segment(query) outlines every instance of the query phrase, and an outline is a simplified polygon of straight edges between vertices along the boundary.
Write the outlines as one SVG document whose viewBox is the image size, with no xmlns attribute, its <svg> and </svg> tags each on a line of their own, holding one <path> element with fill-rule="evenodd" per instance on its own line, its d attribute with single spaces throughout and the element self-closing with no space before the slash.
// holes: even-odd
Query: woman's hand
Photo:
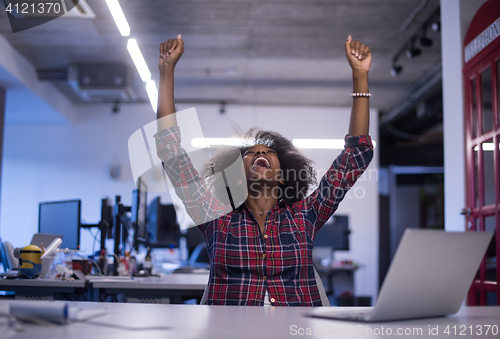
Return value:
<svg viewBox="0 0 500 339">
<path fill-rule="evenodd" d="M 170 39 L 160 44 L 159 51 L 160 52 L 159 65 L 160 70 L 162 69 L 169 68 L 173 70 L 176 64 L 182 55 L 184 51 L 184 43 L 182 39 L 181 34 L 179 34 L 176 39 Z"/>
<path fill-rule="evenodd" d="M 354 73 L 364 73 L 368 74 L 370 68 L 372 55 L 369 47 L 363 44 L 358 41 L 352 41 L 351 35 L 349 35 L 347 40 L 345 43 L 346 56 L 351 67 Z"/>
</svg>

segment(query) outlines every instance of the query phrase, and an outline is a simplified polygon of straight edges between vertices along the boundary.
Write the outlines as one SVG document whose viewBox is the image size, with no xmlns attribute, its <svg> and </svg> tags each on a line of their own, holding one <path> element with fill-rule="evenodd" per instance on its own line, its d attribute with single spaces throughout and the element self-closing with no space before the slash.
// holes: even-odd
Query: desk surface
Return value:
<svg viewBox="0 0 500 339">
<path fill-rule="evenodd" d="M 59 279 L 0 279 L 0 290 L 2 290 L 2 287 L 49 287 L 60 287 L 83 288 L 87 285 L 87 281 L 82 280 L 68 281 L 63 281 Z"/>
<path fill-rule="evenodd" d="M 13 339 L 51 338 L 56 339 L 110 338 L 117 337 L 121 339 L 130 338 L 202 338 L 206 339 L 237 338 L 270 338 L 305 337 L 308 331 L 317 331 L 317 337 L 332 338 L 338 337 L 373 338 L 390 337 L 387 333 L 391 330 L 393 337 L 398 331 L 409 332 L 415 331 L 414 335 L 400 335 L 406 337 L 431 338 L 465 338 L 498 338 L 498 333 L 492 331 L 493 326 L 486 335 L 486 325 L 496 325 L 496 331 L 500 330 L 500 307 L 464 307 L 455 315 L 447 317 L 371 324 L 363 324 L 306 317 L 302 314 L 312 308 L 286 307 L 256 307 L 132 304 L 69 302 L 70 308 L 75 307 L 86 310 L 106 310 L 107 314 L 90 320 L 101 325 L 86 323 L 76 323 L 60 326 L 46 326 L 31 324 L 23 324 L 24 331 L 11 333 L 8 338 Z M 8 312 L 9 302 L 0 300 L 0 313 Z M 0 331 L 5 330 L 6 319 L 0 318 Z M 315 311 L 328 311 L 336 308 L 316 308 Z M 438 335 L 429 335 L 429 329 L 438 330 Z M 149 331 L 147 327 L 169 327 Z M 482 328 L 482 335 L 475 334 Z M 459 335 L 462 329 L 466 335 Z M 445 333 L 447 326 L 450 334 Z"/>
<path fill-rule="evenodd" d="M 177 290 L 175 289 L 184 290 L 204 290 L 206 287 L 208 282 L 209 274 L 169 274 L 161 277 L 134 278 L 132 279 L 114 279 L 113 277 L 105 278 L 90 278 L 90 282 L 94 288 L 102 288 L 125 289 L 131 290 L 136 289 L 162 289 Z"/>
</svg>

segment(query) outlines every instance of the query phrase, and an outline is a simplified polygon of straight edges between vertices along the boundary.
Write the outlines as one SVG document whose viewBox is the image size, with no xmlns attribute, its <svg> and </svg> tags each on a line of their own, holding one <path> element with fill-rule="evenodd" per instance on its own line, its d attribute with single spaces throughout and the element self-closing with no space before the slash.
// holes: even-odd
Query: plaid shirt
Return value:
<svg viewBox="0 0 500 339">
<path fill-rule="evenodd" d="M 322 305 L 313 270 L 312 251 L 316 233 L 335 211 L 346 193 L 367 167 L 373 156 L 373 149 L 370 136 L 346 137 L 346 147 L 336 159 L 321 180 L 319 186 L 312 194 L 290 206 L 284 200 L 280 200 L 267 215 L 265 234 L 261 233 L 259 226 L 251 211 L 244 204 L 234 210 L 218 201 L 208 192 L 193 166 L 188 155 L 180 144 L 180 134 L 177 126 L 163 130 L 156 134 L 157 152 L 172 183 L 191 217 L 205 236 L 210 262 L 210 272 L 207 305 L 263 305 L 266 291 L 268 292 L 271 304 L 277 306 L 318 306 Z M 208 214 L 221 216 L 205 223 L 200 219 L 203 211 Z"/>
</svg>

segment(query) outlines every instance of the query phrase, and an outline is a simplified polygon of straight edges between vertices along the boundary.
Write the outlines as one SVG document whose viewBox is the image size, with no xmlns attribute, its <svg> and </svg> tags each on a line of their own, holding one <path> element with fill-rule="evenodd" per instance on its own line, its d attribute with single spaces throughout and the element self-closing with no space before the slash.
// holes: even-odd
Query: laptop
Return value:
<svg viewBox="0 0 500 339">
<path fill-rule="evenodd" d="M 54 239 L 59 238 L 63 239 L 63 235 L 52 234 L 38 233 L 37 233 L 33 235 L 30 245 L 35 245 L 42 249 L 42 243 L 44 246 L 44 248 L 46 248 L 51 244 Z"/>
<path fill-rule="evenodd" d="M 434 317 L 444 316 L 458 312 L 470 287 L 492 237 L 492 232 L 447 232 L 439 230 L 407 229 L 404 233 L 384 281 L 375 306 L 371 308 L 328 311 L 320 308 L 306 315 L 315 317 L 366 322 L 375 322 Z"/>
</svg>

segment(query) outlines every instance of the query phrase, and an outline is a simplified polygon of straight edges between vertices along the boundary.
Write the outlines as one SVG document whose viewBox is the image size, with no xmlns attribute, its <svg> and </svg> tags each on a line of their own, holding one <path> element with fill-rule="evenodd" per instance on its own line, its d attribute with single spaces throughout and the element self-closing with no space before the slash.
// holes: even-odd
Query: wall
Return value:
<svg viewBox="0 0 500 339">
<path fill-rule="evenodd" d="M 394 194 L 390 196 L 394 202 L 393 209 L 391 205 L 391 210 L 394 210 L 394 222 L 390 225 L 394 227 L 391 230 L 391 258 L 393 258 L 397 248 L 405 230 L 409 228 L 420 228 L 420 197 L 419 192 L 422 185 L 395 185 Z"/>
<path fill-rule="evenodd" d="M 100 199 L 107 196 L 113 199 L 115 195 L 121 195 L 125 205 L 131 204 L 131 194 L 134 186 L 128 158 L 127 143 L 129 136 L 139 128 L 155 119 L 149 104 L 133 105 L 123 105 L 120 114 L 112 115 L 110 105 L 86 106 L 76 107 L 78 120 L 75 124 L 59 125 L 7 125 L 5 132 L 5 150 L 2 181 L 1 222 L 0 236 L 18 246 L 28 244 L 32 234 L 37 231 L 38 204 L 43 201 L 82 198 L 82 217 L 88 223 L 98 223 L 100 216 Z M 221 115 L 217 105 L 197 105 L 198 116 L 206 137 L 224 137 L 233 135 L 233 121 L 243 130 L 256 126 L 277 131 L 289 138 L 343 138 L 347 131 L 350 109 L 343 108 L 228 106 L 225 115 Z M 356 273 L 356 294 L 375 297 L 377 293 L 378 262 L 378 185 L 377 180 L 378 156 L 376 156 L 366 173 L 356 185 L 351 193 L 340 206 L 338 213 L 349 215 L 352 229 L 351 252 L 338 252 L 337 259 L 349 258 L 360 262 L 364 267 Z M 329 167 L 332 160 L 339 154 L 340 150 L 312 150 L 303 152 L 316 163 L 317 168 L 322 174 Z M 82 249 L 88 253 L 98 246 L 88 231 L 83 231 Z M 109 177 L 109 167 L 115 164 L 122 165 L 122 178 L 116 182 Z M 370 131 L 374 139 L 378 139 L 377 112 L 373 111 Z M 166 192 L 162 196 L 162 202 L 170 201 L 170 196 Z M 178 111 L 192 106 L 179 104 Z M 158 194 L 149 194 L 149 200 Z"/>
<path fill-rule="evenodd" d="M 465 166 L 464 113 L 463 80 L 462 74 L 463 62 L 463 41 L 470 23 L 476 12 L 486 0 L 465 0 L 455 1 L 441 0 L 442 53 L 443 85 L 443 110 L 444 132 L 444 156 L 445 178 L 445 229 L 451 231 L 465 231 L 465 222 L 463 217 L 460 213 L 461 209 L 465 207 Z"/>
</svg>

